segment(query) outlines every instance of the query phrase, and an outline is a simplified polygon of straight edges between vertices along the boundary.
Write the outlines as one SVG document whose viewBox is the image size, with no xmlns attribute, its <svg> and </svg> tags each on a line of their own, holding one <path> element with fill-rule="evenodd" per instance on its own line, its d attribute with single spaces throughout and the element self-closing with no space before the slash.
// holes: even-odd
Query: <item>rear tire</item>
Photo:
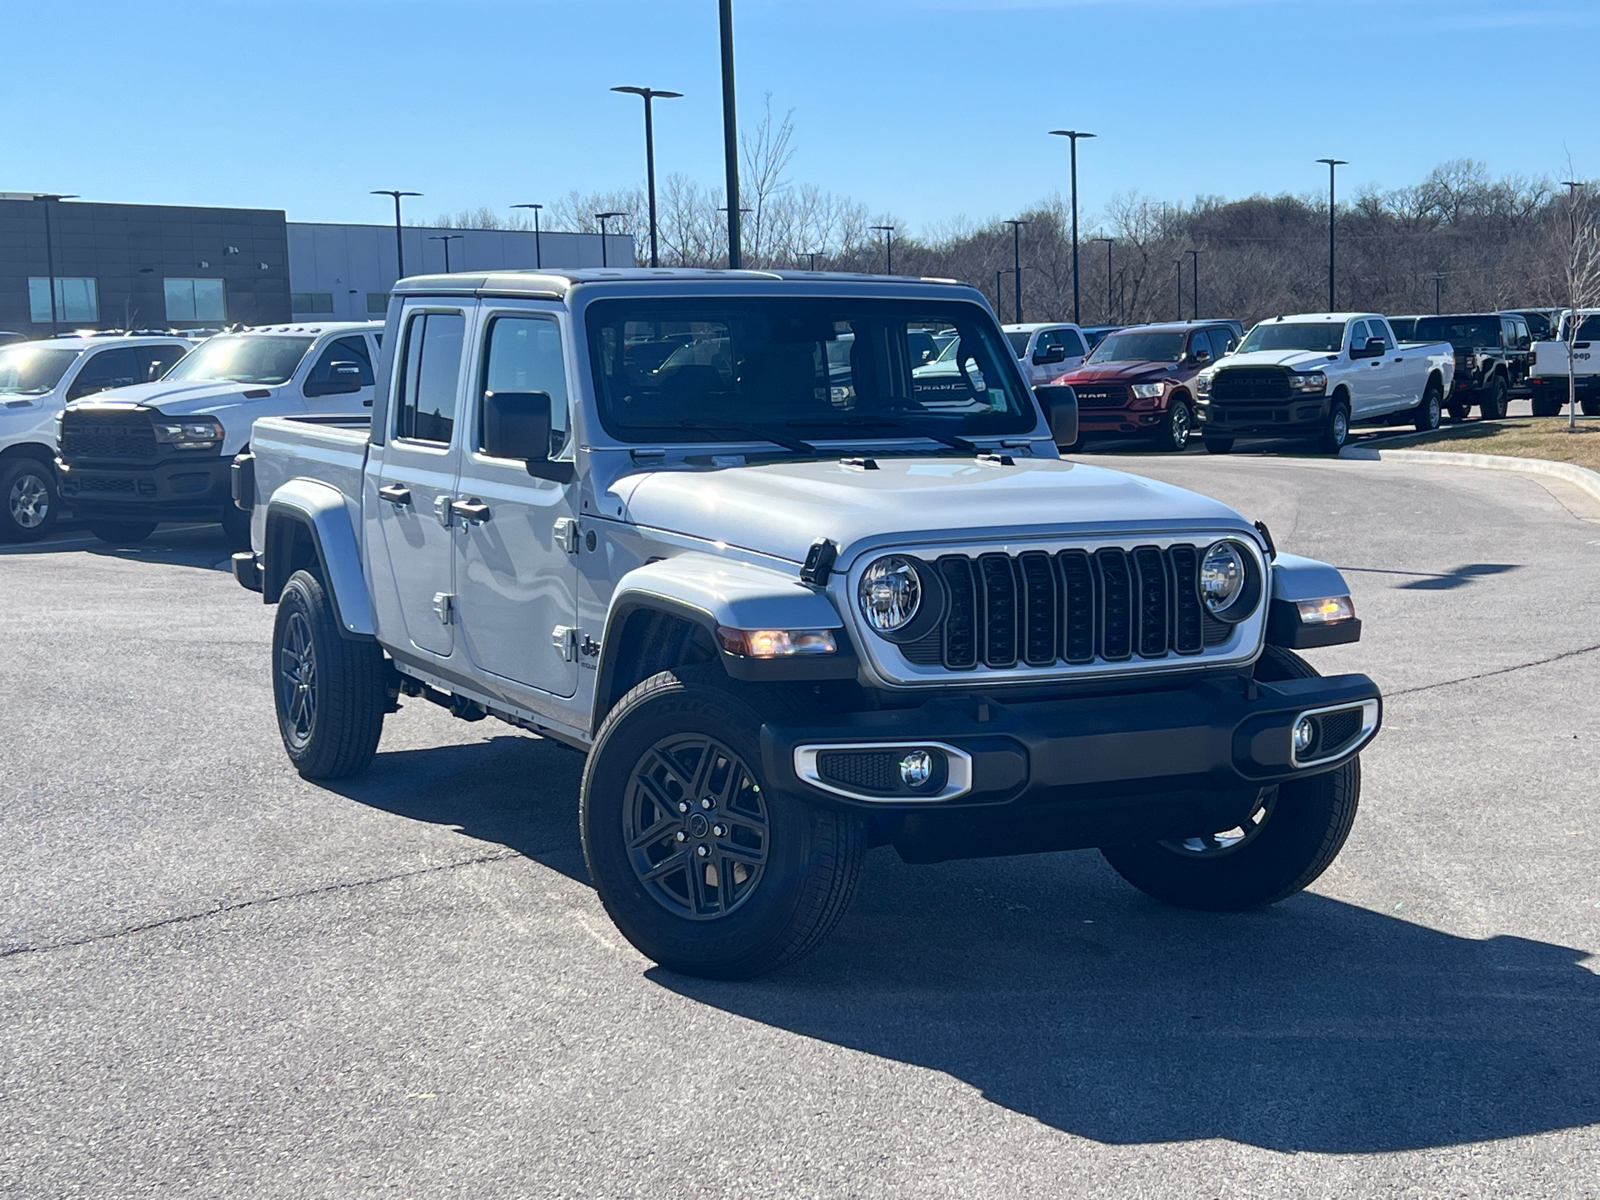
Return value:
<svg viewBox="0 0 1600 1200">
<path fill-rule="evenodd" d="M 112 545 L 133 545 L 144 541 L 155 531 L 158 523 L 153 521 L 127 521 L 96 519 L 85 521 L 91 533 L 100 540 Z"/>
<path fill-rule="evenodd" d="M 1559 399 L 1551 397 L 1543 398 L 1536 396 L 1531 401 L 1532 415 L 1536 417 L 1552 417 L 1560 414 L 1563 404 Z M 1586 414 L 1589 409 L 1585 408 Z"/>
<path fill-rule="evenodd" d="M 763 718 L 715 667 L 695 666 L 657 674 L 629 692 L 605 718 L 586 765 L 580 797 L 580 823 L 585 860 L 601 901 L 622 934 L 644 955 L 670 970 L 710 978 L 750 978 L 800 958 L 820 945 L 845 913 L 859 878 L 865 846 L 860 823 L 851 814 L 809 805 L 764 787 L 758 736 Z"/>
<path fill-rule="evenodd" d="M 1438 429 L 1441 424 L 1442 393 L 1440 385 L 1435 381 L 1430 380 L 1419 405 L 1414 414 L 1414 428 L 1419 432 L 1431 432 Z"/>
<path fill-rule="evenodd" d="M 315 780 L 343 778 L 361 772 L 370 764 L 381 736 L 383 717 L 388 705 L 383 654 L 376 640 L 342 637 L 334 609 L 323 583 L 314 575 L 304 570 L 293 572 L 284 587 L 275 615 L 273 642 L 274 705 L 285 750 L 300 775 Z"/>
<path fill-rule="evenodd" d="M 1184 399 L 1175 397 L 1170 403 L 1167 415 L 1156 437 L 1156 447 L 1163 452 L 1181 452 L 1187 448 L 1193 432 L 1193 414 L 1189 403 Z"/>
<path fill-rule="evenodd" d="M 1595 399 L 1586 399 L 1579 402 L 1582 413 L 1587 416 L 1600 416 L 1600 398 Z"/>
<path fill-rule="evenodd" d="M 1359 756 L 1332 771 L 1264 789 L 1258 808 L 1237 829 L 1178 841 L 1102 848 L 1104 858 L 1126 881 L 1153 898 L 1175 907 L 1220 912 L 1243 911 L 1276 903 L 1307 887 L 1334 861 L 1349 835 L 1360 802 Z M 1315 676 L 1317 672 L 1292 652 L 1269 646 L 1258 662 L 1254 677 L 1267 682 Z"/>
<path fill-rule="evenodd" d="M 1508 389 L 1504 376 L 1495 375 L 1479 402 L 1480 418 L 1488 420 L 1498 420 L 1506 418 L 1508 404 Z"/>
<path fill-rule="evenodd" d="M 1350 413 L 1348 403 L 1341 399 L 1334 399 L 1316 441 L 1318 450 L 1323 453 L 1337 455 L 1348 442 Z"/>
<path fill-rule="evenodd" d="M 1222 437 L 1205 434 L 1201 437 L 1205 449 L 1208 453 L 1217 454 L 1228 454 L 1233 450 L 1235 438 L 1229 437 Z"/>
<path fill-rule="evenodd" d="M 1458 423 L 1465 422 L 1469 417 L 1472 405 L 1468 402 L 1453 401 L 1447 406 L 1447 410 L 1453 422 Z"/>
<path fill-rule="evenodd" d="M 0 542 L 31 542 L 44 537 L 53 527 L 58 517 L 60 506 L 52 467 L 33 458 L 19 457 L 0 468 Z"/>
</svg>

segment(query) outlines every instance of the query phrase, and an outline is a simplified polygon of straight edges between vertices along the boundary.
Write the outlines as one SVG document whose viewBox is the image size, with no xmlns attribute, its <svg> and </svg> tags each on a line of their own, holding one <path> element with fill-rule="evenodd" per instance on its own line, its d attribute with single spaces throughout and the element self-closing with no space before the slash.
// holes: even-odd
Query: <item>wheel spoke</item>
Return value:
<svg viewBox="0 0 1600 1200">
<path fill-rule="evenodd" d="M 685 798 L 692 798 L 695 793 L 693 782 L 683 771 L 680 765 L 658 746 L 652 748 L 651 755 L 655 762 L 684 790 Z"/>
<path fill-rule="evenodd" d="M 646 883 L 656 881 L 688 865 L 688 850 L 681 850 L 644 872 L 640 873 L 639 878 Z M 688 873 L 691 877 L 693 873 L 691 869 Z"/>
<path fill-rule="evenodd" d="M 749 865 L 758 866 L 763 864 L 766 858 L 765 847 L 758 849 L 743 846 L 725 839 L 717 839 L 716 846 L 720 855 L 730 856 L 735 859 Z"/>
<path fill-rule="evenodd" d="M 680 823 L 674 815 L 657 822 L 628 842 L 628 850 L 640 850 L 665 836 Z"/>
</svg>

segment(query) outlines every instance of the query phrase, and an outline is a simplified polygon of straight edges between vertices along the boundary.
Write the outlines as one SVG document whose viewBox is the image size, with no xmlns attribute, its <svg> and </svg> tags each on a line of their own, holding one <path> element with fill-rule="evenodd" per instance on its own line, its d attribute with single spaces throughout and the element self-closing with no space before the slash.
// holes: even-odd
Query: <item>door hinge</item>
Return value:
<svg viewBox="0 0 1600 1200">
<path fill-rule="evenodd" d="M 435 515 L 441 525 L 447 528 L 451 527 L 452 521 L 451 505 L 452 499 L 448 494 L 440 494 L 435 497 L 433 505 Z"/>
<path fill-rule="evenodd" d="M 552 632 L 552 644 L 562 655 L 564 661 L 571 662 L 576 661 L 579 650 L 578 634 L 580 630 L 575 626 L 557 625 Z"/>
<path fill-rule="evenodd" d="M 554 539 L 557 545 L 564 549 L 568 553 L 575 553 L 579 550 L 580 536 L 579 524 L 576 519 L 569 517 L 560 517 L 554 523 Z"/>
<path fill-rule="evenodd" d="M 433 596 L 433 608 L 442 624 L 449 625 L 454 623 L 456 608 L 456 598 L 454 594 L 440 591 Z"/>
</svg>

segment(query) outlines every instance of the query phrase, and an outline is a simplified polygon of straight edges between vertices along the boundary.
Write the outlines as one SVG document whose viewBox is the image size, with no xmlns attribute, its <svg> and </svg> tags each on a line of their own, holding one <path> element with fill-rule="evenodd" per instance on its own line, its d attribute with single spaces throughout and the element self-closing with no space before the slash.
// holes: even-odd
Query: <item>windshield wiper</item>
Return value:
<svg viewBox="0 0 1600 1200">
<path fill-rule="evenodd" d="M 836 426 L 846 428 L 887 427 L 900 429 L 942 444 L 948 447 L 970 454 L 983 453 L 978 445 L 964 438 L 927 429 L 919 424 L 894 417 L 881 416 L 851 415 L 841 417 L 792 420 L 787 423 L 791 426 L 804 428 Z"/>
<path fill-rule="evenodd" d="M 815 456 L 820 454 L 817 448 L 809 442 L 775 433 L 757 426 L 731 422 L 684 419 L 675 423 L 678 428 L 708 432 L 723 431 L 740 432 L 771 443 L 796 453 Z"/>
</svg>

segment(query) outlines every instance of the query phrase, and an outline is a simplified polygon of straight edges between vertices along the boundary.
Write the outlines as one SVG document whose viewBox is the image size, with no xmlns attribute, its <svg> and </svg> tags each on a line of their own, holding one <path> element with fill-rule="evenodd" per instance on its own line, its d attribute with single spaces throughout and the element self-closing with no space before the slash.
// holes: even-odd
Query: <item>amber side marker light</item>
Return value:
<svg viewBox="0 0 1600 1200">
<path fill-rule="evenodd" d="M 1348 595 L 1318 599 L 1298 601 L 1297 608 L 1301 621 L 1306 624 L 1331 624 L 1354 618 L 1355 614 L 1352 600 Z"/>
<path fill-rule="evenodd" d="M 764 659 L 824 655 L 837 653 L 837 643 L 833 630 L 780 630 L 766 629 L 744 630 L 719 625 L 717 632 L 721 645 L 728 653 L 744 657 Z"/>
</svg>

